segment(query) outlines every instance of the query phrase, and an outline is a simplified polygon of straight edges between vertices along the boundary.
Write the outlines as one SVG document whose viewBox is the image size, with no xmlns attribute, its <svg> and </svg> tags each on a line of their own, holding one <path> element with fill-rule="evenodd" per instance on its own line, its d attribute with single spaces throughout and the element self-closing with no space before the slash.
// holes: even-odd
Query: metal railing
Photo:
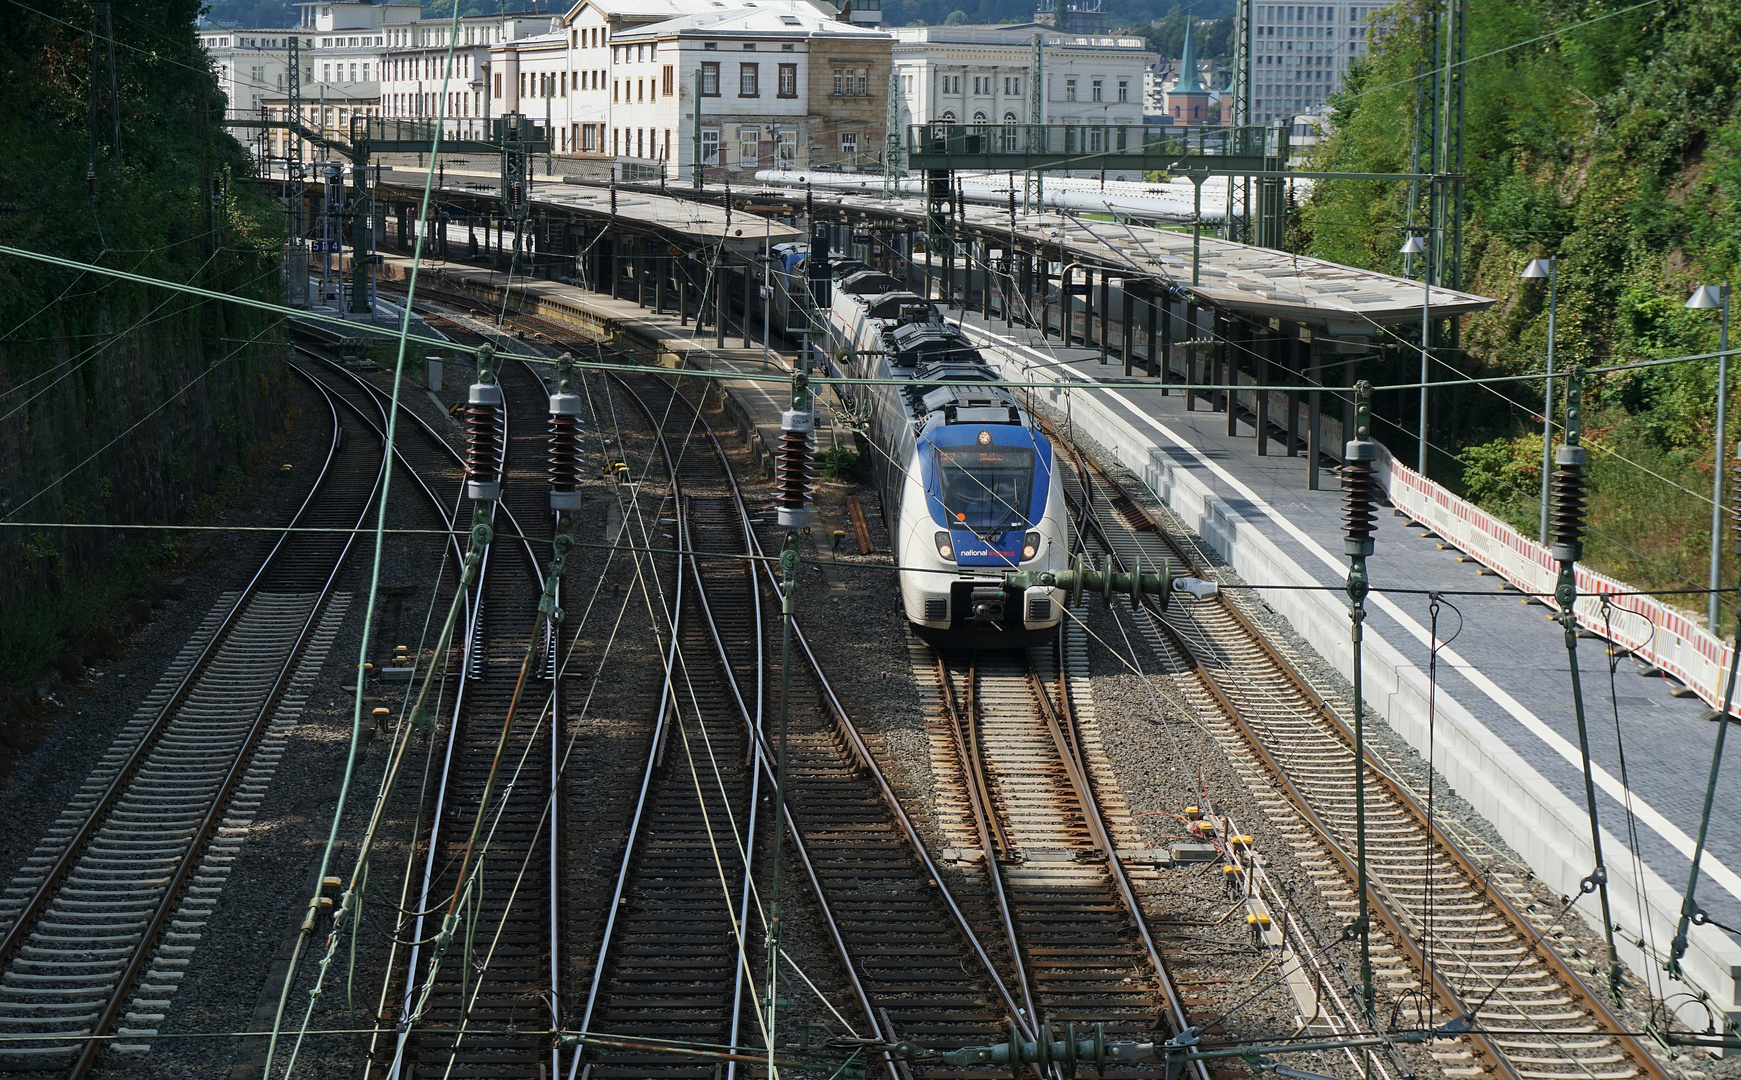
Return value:
<svg viewBox="0 0 1741 1080">
<path fill-rule="evenodd" d="M 1127 124 L 1054 124 L 964 123 L 937 121 L 907 127 L 908 154 L 962 157 L 1005 155 L 1129 155 L 1134 159 L 1164 156 L 1185 157 L 1274 157 L 1285 152 L 1285 130 L 1272 124 L 1234 127 Z"/>
</svg>

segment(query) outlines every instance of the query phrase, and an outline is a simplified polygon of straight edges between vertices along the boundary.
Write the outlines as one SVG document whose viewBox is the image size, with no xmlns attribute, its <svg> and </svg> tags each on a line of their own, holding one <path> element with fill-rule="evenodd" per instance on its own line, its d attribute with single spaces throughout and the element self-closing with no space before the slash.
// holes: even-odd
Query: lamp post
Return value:
<svg viewBox="0 0 1741 1080">
<path fill-rule="evenodd" d="M 1557 256 L 1531 260 L 1521 275 L 1523 279 L 1547 278 L 1549 282 L 1550 296 L 1544 396 L 1543 445 L 1540 509 L 1539 542 L 1545 547 L 1548 543 L 1551 420 L 1553 397 L 1553 374 L 1557 297 Z"/>
<path fill-rule="evenodd" d="M 1428 416 L 1429 398 L 1428 394 L 1429 362 L 1430 304 L 1431 276 L 1430 263 L 1425 259 L 1428 249 L 1424 236 L 1410 236 L 1400 249 L 1400 253 L 1407 255 L 1423 255 L 1422 273 L 1423 295 L 1421 326 L 1421 344 L 1419 412 L 1419 444 L 1417 464 L 1417 471 L 1424 479 L 1427 475 L 1428 441 Z"/>
<path fill-rule="evenodd" d="M 1725 437 L 1728 325 L 1730 285 L 1698 285 L 1684 306 L 1690 309 L 1706 310 L 1720 309 L 1721 313 L 1718 379 L 1716 402 L 1716 422 L 1709 580 L 1708 621 L 1712 633 L 1720 633 L 1718 622 L 1719 596 L 1717 590 L 1721 584 L 1721 546 L 1723 469 Z"/>
</svg>

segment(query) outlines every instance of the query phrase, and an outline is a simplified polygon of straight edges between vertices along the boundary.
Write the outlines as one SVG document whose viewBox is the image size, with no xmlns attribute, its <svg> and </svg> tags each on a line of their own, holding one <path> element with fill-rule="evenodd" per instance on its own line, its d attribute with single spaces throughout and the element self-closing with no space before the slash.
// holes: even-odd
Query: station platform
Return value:
<svg viewBox="0 0 1741 1080">
<path fill-rule="evenodd" d="M 787 408 L 787 382 L 798 353 L 760 345 L 760 328 L 752 317 L 751 344 L 745 345 L 741 326 L 735 321 L 728 324 L 726 341 L 739 343 L 720 348 L 715 327 L 698 327 L 693 316 L 685 321 L 672 306 L 660 312 L 627 298 L 619 298 L 560 281 L 515 277 L 509 298 L 504 273 L 456 260 L 425 260 L 418 277 L 423 288 L 449 294 L 457 292 L 476 299 L 479 310 L 499 311 L 511 299 L 512 309 L 564 323 L 601 341 L 655 356 L 661 364 L 674 368 L 774 377 L 720 381 L 740 427 L 754 431 L 763 462 L 770 460 L 781 430 L 781 412 Z M 817 395 L 815 442 L 818 453 L 855 445 L 831 390 Z M 386 279 L 403 283 L 413 261 L 407 256 L 384 253 L 382 270 Z"/>
<path fill-rule="evenodd" d="M 1365 698 L 1423 756 L 1429 751 L 1426 709 L 1430 590 L 1475 594 L 1446 596 L 1440 615 L 1434 758 L 1453 789 L 1478 809 L 1543 880 L 1570 898 L 1594 867 L 1564 632 L 1547 607 L 1525 600 L 1480 565 L 1399 513 L 1381 509 L 1365 631 Z M 1247 414 L 1230 437 L 1226 418 L 1199 395 L 1193 412 L 1178 389 L 1164 396 L 1156 379 L 1124 376 L 1116 357 L 1104 364 L 1098 349 L 1064 346 L 1037 331 L 951 310 L 1011 381 L 1054 382 L 1059 388 L 1032 391 L 1114 455 L 1201 533 L 1240 574 L 1260 595 L 1345 676 L 1352 672 L 1339 475 L 1326 465 L 1317 490 L 1308 490 L 1307 462 L 1272 434 L 1262 457 Z M 1678 683 L 1649 675 L 1636 657 L 1622 658 L 1611 691 L 1605 642 L 1584 639 L 1578 649 L 1612 903 L 1627 938 L 1666 958 L 1685 888 L 1717 726 L 1697 697 L 1673 695 Z M 1732 763 L 1725 775 L 1704 860 L 1698 898 L 1714 921 L 1741 928 L 1741 831 L 1732 826 L 1741 804 L 1741 782 Z M 1717 1009 L 1734 1014 L 1741 1006 L 1741 942 L 1710 925 L 1694 928 L 1687 970 Z M 1690 988 L 1662 977 L 1660 960 L 1627 943 L 1622 958 L 1660 994 L 1686 993 Z M 1602 925 L 1595 897 L 1589 894 L 1576 905 L 1592 926 Z M 1118 389 L 1066 390 L 1072 382 L 1120 383 Z M 1629 808 L 1637 833 L 1637 863 L 1627 842 Z M 1706 1021 L 1696 1007 L 1682 1016 L 1702 1029 Z M 1626 789 L 1623 785 L 1617 729 L 1624 740 Z"/>
</svg>

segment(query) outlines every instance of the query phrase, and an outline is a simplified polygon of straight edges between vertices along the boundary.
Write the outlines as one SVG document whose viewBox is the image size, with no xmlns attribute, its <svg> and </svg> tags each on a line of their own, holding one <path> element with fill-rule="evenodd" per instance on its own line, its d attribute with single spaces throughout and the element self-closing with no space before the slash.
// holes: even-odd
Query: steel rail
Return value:
<svg viewBox="0 0 1741 1080">
<path fill-rule="evenodd" d="M 1023 958 L 1023 952 L 1004 877 L 997 862 L 1010 854 L 1010 845 L 991 796 L 978 736 L 977 664 L 970 662 L 965 703 L 958 699 L 947 663 L 942 655 L 938 653 L 937 664 L 939 684 L 946 709 L 950 715 L 949 726 L 956 752 L 961 761 L 972 814 L 984 855 L 989 887 L 997 906 L 1000 924 L 1011 952 L 1012 975 L 1032 1016 L 1035 1010 L 1036 999 Z"/>
<path fill-rule="evenodd" d="M 1350 876 L 1356 875 L 1356 862 L 1273 754 L 1190 644 L 1153 608 L 1150 597 L 1144 597 L 1144 610 L 1189 663 L 1207 691 L 1294 804 L 1305 821 Z M 1375 882 L 1368 885 L 1372 908 L 1390 933 L 1396 936 L 1412 965 L 1424 973 L 1431 972 L 1434 992 L 1460 1015 L 1468 1009 L 1457 990 L 1445 982 L 1437 968 L 1427 964 L 1425 956 L 1379 894 Z M 1107 555 L 1123 572 L 1129 569 L 1093 508 L 1088 476 L 1096 471 L 1091 460 L 1071 443 L 1066 445 L 1085 487 L 1081 520 L 1099 540 Z M 1486 1054 L 1505 1069 L 1511 1080 L 1521 1080 L 1506 1058 L 1485 1037 L 1475 1036 Z"/>
<path fill-rule="evenodd" d="M 793 636 L 810 668 L 835 723 L 851 749 L 853 756 L 870 776 L 906 842 L 925 868 L 957 927 L 964 936 L 1004 1007 L 1010 1021 L 1025 1038 L 1033 1040 L 1037 1030 L 1030 1015 L 1019 1008 L 964 912 L 948 887 L 926 847 L 922 838 L 858 728 L 836 694 L 803 631 L 801 618 L 793 617 Z M 766 583 L 778 593 L 779 583 L 757 536 L 750 531 L 751 551 L 762 570 Z M 672 390 L 696 409 L 678 387 Z"/>
<path fill-rule="evenodd" d="M 560 739 L 552 738 L 549 782 L 552 801 L 548 870 L 552 884 L 549 897 L 549 948 L 551 1029 L 560 1027 L 561 1008 L 560 963 L 560 890 L 557 886 L 560 860 Z M 452 528 L 448 507 L 436 496 L 423 476 L 396 445 L 393 451 L 412 479 L 430 500 L 442 520 Z M 381 403 L 390 402 L 391 398 L 378 387 L 325 356 L 304 347 L 298 347 L 351 381 Z M 421 417 L 401 403 L 400 411 L 420 429 L 431 442 L 452 456 L 456 464 L 463 468 L 463 460 Z M 552 678 L 550 711 L 554 731 L 563 716 L 561 680 Z M 553 623 L 546 623 L 547 667 L 554 665 L 560 646 L 560 633 Z M 553 1076 L 560 1075 L 561 1046 L 552 1044 L 551 1072 Z M 458 563 L 465 559 L 459 536 L 449 536 L 449 545 Z M 530 544 L 509 512 L 509 518 L 531 558 Z M 559 611 L 562 603 L 560 580 L 555 586 L 554 603 Z M 497 509 L 506 512 L 506 506 Z"/>
<path fill-rule="evenodd" d="M 316 481 L 287 526 L 249 580 L 141 738 L 108 785 L 28 901 L 19 910 L 16 920 L 0 942 L 0 967 L 7 963 L 26 939 L 36 917 L 48 903 L 113 804 L 126 789 L 132 777 L 150 754 L 172 714 L 195 686 L 227 638 L 227 633 L 251 598 L 282 548 L 290 541 L 295 527 L 320 496 L 322 486 L 340 449 L 342 428 L 335 405 L 328 399 L 332 420 L 331 442 Z"/>
<path fill-rule="evenodd" d="M 1507 897 L 1488 883 L 1488 876 L 1436 822 L 1431 822 L 1418 802 L 1368 750 L 1364 762 L 1377 786 L 1428 836 L 1436 851 L 1447 858 L 1500 916 L 1525 951 L 1542 962 L 1574 998 L 1589 1009 L 1603 1029 L 1599 1034 L 1614 1039 L 1630 1060 L 1652 1080 L 1671 1080 L 1657 1060 L 1528 922 Z M 1354 876 L 1356 862 L 1238 706 L 1177 630 L 1149 603 L 1144 604 L 1153 622 L 1181 652 L 1243 738 L 1348 875 Z M 1310 705 L 1342 744 L 1352 753 L 1352 735 L 1339 715 L 1234 603 L 1223 594 L 1215 601 L 1286 684 Z M 1368 884 L 1371 905 L 1418 973 L 1428 977 L 1441 1001 L 1458 1016 L 1468 1015 L 1468 1002 L 1446 979 L 1443 964 L 1429 964 L 1426 953 L 1376 882 Z M 1147 515 L 1105 469 L 1071 445 L 1070 450 L 1103 485 L 1131 504 L 1153 528 L 1154 535 L 1192 572 L 1209 579 L 1215 571 Z M 1511 1080 L 1519 1080 L 1520 1071 L 1494 1039 L 1478 1030 L 1466 1032 Z M 1096 514 L 1088 517 L 1109 552 L 1117 553 Z"/>
<path fill-rule="evenodd" d="M 1113 840 L 1101 814 L 1098 802 L 1072 736 L 1066 736 L 1058 706 L 1052 699 L 1030 654 L 1026 654 L 1027 678 L 1067 776 L 1076 795 L 1092 838 L 1101 850 L 1116 887 L 1137 931 L 1144 950 L 1161 986 L 1177 1034 L 1190 1029 L 1189 1015 L 1169 969 L 1148 927 L 1146 915 L 1119 857 Z M 1193 1062 L 1193 1071 L 1200 1080 L 1209 1080 L 1207 1068 L 1202 1062 Z M 1060 680 L 1066 670 L 1061 653 L 1058 657 Z"/>
<path fill-rule="evenodd" d="M 752 567 L 745 566 L 745 578 L 756 641 L 757 707 L 752 715 L 731 672 L 733 667 L 702 579 L 698 560 L 688 560 L 703 614 L 733 698 L 749 731 L 758 768 L 753 771 L 752 799 L 764 775 L 771 784 L 775 775 L 775 756 L 759 721 L 763 714 L 763 658 L 765 638 L 760 595 Z M 896 1034 L 878 1020 L 878 1011 L 858 974 L 858 965 L 839 926 L 790 801 L 784 805 L 783 819 L 803 872 L 815 895 L 824 927 L 842 965 L 846 979 L 870 1029 L 884 1042 L 892 1042 Z M 746 550 L 756 542 L 749 521 L 749 510 L 717 436 L 704 415 L 697 415 L 698 422 L 727 478 Z M 904 1075 L 891 1053 L 885 1050 L 881 1055 L 890 1076 Z M 745 889 L 741 925 L 747 925 L 749 869 L 746 858 Z M 625 389 L 651 418 L 651 410 L 635 391 L 619 378 Z M 678 398 L 696 412 L 694 404 L 678 394 Z M 748 835 L 754 836 L 754 820 L 752 816 Z M 690 550 L 687 542 L 679 548 Z"/>
<path fill-rule="evenodd" d="M 688 532 L 688 512 L 677 465 L 678 458 L 673 452 L 667 439 L 663 421 L 625 378 L 612 374 L 609 379 L 617 383 L 645 416 L 666 468 L 676 510 L 679 552 L 687 553 L 687 559 L 679 557 L 674 588 L 680 594 L 682 590 L 683 562 L 687 561 L 709 632 L 718 648 L 722 666 L 722 678 L 729 688 L 745 721 L 752 740 L 760 740 L 759 724 L 762 702 L 760 694 L 763 644 L 762 626 L 759 618 L 752 620 L 756 635 L 758 686 L 758 705 L 756 719 L 752 720 L 741 694 L 707 598 L 698 563 L 694 556 Z M 727 1045 L 736 1046 L 742 1019 L 743 990 L 751 975 L 745 969 L 748 949 L 743 945 L 747 935 L 755 836 L 759 812 L 761 771 L 752 769 L 749 810 L 743 849 L 744 866 L 737 924 L 740 937 L 739 948 L 734 950 L 732 1003 L 727 1033 Z M 734 501 L 739 514 L 740 528 L 748 535 L 747 513 L 740 498 Z M 595 990 L 603 971 L 607 954 L 602 945 L 594 976 Z M 732 490 L 736 497 L 736 486 L 724 461 L 723 453 L 715 442 L 716 460 L 721 461 L 721 469 L 731 481 Z M 735 1079 L 739 1062 L 733 1060 L 726 1064 L 727 1080 Z M 754 594 L 754 579 L 746 577 L 752 608 L 759 603 Z M 677 627 L 673 626 L 673 648 L 677 640 Z M 828 920 L 832 928 L 832 915 Z"/>
<path fill-rule="evenodd" d="M 427 851 L 406 967 L 406 990 L 401 1007 L 395 1050 L 388 1077 L 398 1080 L 404 1066 L 404 1051 L 410 1040 L 412 1012 L 416 1002 L 419 981 L 417 968 L 422 949 L 424 925 L 430 913 L 429 893 L 435 877 L 439 853 L 439 840 L 454 760 L 478 638 L 491 557 L 497 541 L 493 538 L 484 551 L 466 615 L 465 643 L 462 649 L 460 669 L 430 824 Z M 523 528 L 505 504 L 498 499 L 493 512 L 494 521 L 506 521 L 511 528 L 510 539 L 518 539 L 537 588 L 543 587 L 543 573 Z M 512 419 L 505 398 L 500 408 L 502 427 L 497 471 L 506 484 Z M 443 440 L 436 439 L 457 460 L 461 456 Z M 433 662 L 446 663 L 446 657 L 437 657 Z"/>
<path fill-rule="evenodd" d="M 79 1080 L 89 1072 L 105 1042 L 104 1037 L 124 1010 L 135 983 L 151 960 L 156 940 L 176 909 L 182 890 L 203 858 L 206 843 L 222 819 L 230 798 L 246 773 L 254 750 L 266 729 L 307 642 L 361 532 L 353 531 L 345 540 L 313 604 L 297 632 L 281 668 L 264 698 L 238 751 L 183 856 L 163 892 L 129 962 L 110 991 L 107 1003 L 69 1073 L 70 1080 Z M 355 529 L 360 530 L 380 493 L 388 457 L 383 442 L 380 468 L 359 513 Z M 328 401 L 336 416 L 335 395 L 316 379 L 308 379 Z M 325 468 L 314 489 L 321 489 L 326 476 Z M 271 557 L 256 576 L 257 581 L 273 561 Z M 282 541 L 272 549 L 275 557 Z M 350 402 L 344 404 L 360 414 Z M 336 454 L 329 452 L 329 465 Z M 334 450 L 340 441 L 335 435 Z M 343 428 L 335 422 L 335 432 Z"/>
<path fill-rule="evenodd" d="M 661 749 L 668 727 L 668 718 L 675 708 L 675 669 L 683 612 L 682 570 L 685 557 L 680 549 L 672 578 L 673 594 L 670 606 L 670 642 L 666 647 L 661 691 L 635 806 L 624 842 L 621 864 L 616 878 L 579 1029 L 583 1033 L 589 1033 L 591 1019 L 597 1005 L 618 914 L 633 864 L 644 810 L 661 755 Z M 583 1056 L 578 1050 L 571 1060 L 569 1074 L 572 1079 Z"/>
</svg>

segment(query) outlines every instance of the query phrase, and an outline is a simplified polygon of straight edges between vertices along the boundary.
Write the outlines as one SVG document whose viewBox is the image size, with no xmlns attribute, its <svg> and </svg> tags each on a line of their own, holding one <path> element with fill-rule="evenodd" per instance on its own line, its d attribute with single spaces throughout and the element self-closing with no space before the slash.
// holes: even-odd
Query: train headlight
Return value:
<svg viewBox="0 0 1741 1080">
<path fill-rule="evenodd" d="M 948 531 L 937 531 L 934 536 L 934 542 L 938 556 L 945 561 L 954 563 L 955 559 L 954 547 L 951 535 Z"/>
<path fill-rule="evenodd" d="M 1037 532 L 1030 532 L 1025 535 L 1021 555 L 1023 561 L 1033 560 L 1037 555 L 1041 544 L 1041 535 Z"/>
</svg>

